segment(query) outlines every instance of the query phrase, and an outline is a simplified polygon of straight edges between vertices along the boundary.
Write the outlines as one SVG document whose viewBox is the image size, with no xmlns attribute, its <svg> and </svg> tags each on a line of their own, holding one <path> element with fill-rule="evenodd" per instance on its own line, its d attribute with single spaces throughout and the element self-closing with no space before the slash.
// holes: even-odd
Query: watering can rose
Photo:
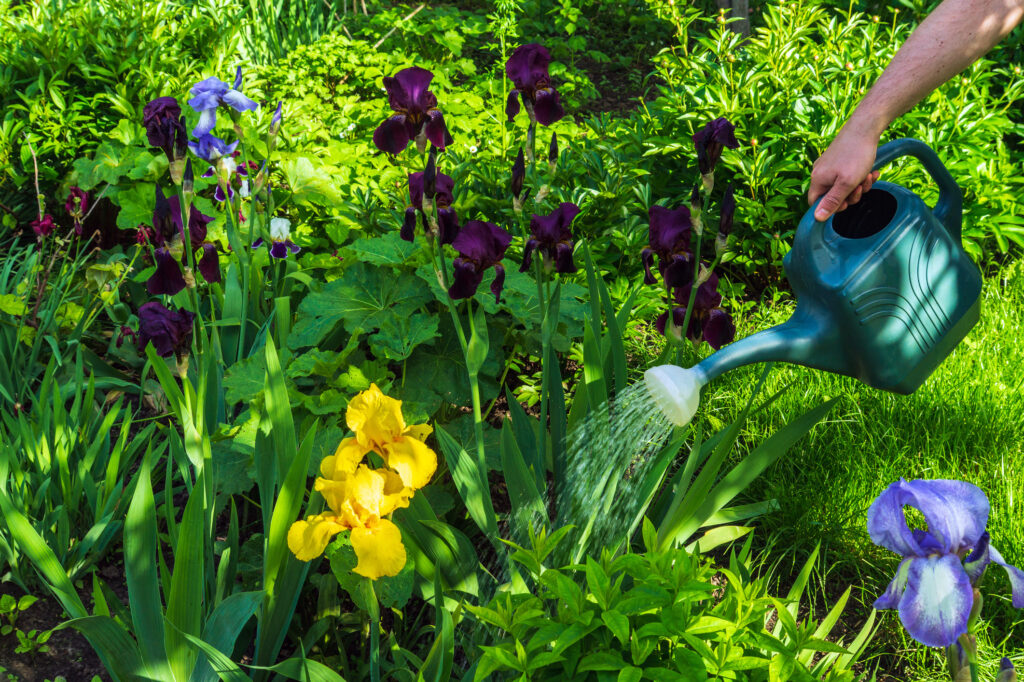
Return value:
<svg viewBox="0 0 1024 682">
<path fill-rule="evenodd" d="M 346 423 L 355 435 L 341 441 L 334 455 L 324 458 L 321 464 L 321 476 L 316 479 L 314 489 L 322 494 L 329 510 L 294 523 L 288 533 L 288 546 L 299 560 L 308 561 L 322 554 L 333 536 L 347 530 L 351 531 L 350 539 L 358 561 L 354 572 L 370 579 L 397 575 L 406 564 L 406 553 L 398 527 L 387 518 L 395 509 L 407 507 L 414 492 L 428 483 L 437 466 L 437 455 L 423 442 L 432 431 L 430 425 L 407 425 L 401 412 L 401 401 L 386 397 L 374 383 L 370 388 L 353 398 L 346 411 Z M 372 469 L 362 461 L 369 452 L 377 453 L 386 464 L 385 468 Z"/>
</svg>

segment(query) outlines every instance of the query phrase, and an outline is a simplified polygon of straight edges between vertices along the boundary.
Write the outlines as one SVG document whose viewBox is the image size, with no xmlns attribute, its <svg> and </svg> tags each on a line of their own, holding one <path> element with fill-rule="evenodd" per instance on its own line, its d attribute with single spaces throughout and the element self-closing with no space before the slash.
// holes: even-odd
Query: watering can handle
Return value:
<svg viewBox="0 0 1024 682">
<path fill-rule="evenodd" d="M 878 148 L 873 170 L 877 170 L 897 158 L 908 155 L 916 157 L 920 161 L 939 188 L 939 198 L 932 213 L 940 220 L 957 243 L 961 243 L 962 211 L 962 194 L 958 185 L 932 149 L 922 141 L 911 138 L 902 138 L 887 143 Z"/>
</svg>

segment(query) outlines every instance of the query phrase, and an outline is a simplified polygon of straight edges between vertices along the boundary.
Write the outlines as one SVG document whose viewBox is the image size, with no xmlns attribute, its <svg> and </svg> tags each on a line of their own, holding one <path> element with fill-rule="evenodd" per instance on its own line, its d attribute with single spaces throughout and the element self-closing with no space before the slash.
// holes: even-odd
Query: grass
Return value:
<svg viewBox="0 0 1024 682">
<path fill-rule="evenodd" d="M 780 562 L 776 573 L 785 582 L 820 541 L 828 578 L 820 582 L 825 600 L 837 597 L 849 584 L 863 586 L 858 605 L 847 610 L 863 618 L 896 570 L 897 556 L 872 544 L 865 530 L 866 510 L 874 498 L 897 478 L 953 478 L 973 482 L 985 491 L 991 503 L 989 527 L 993 543 L 1009 562 L 1024 567 L 1024 515 L 1021 511 L 1024 476 L 1024 260 L 1005 266 L 985 282 L 981 322 L 913 395 L 901 396 L 872 389 L 850 378 L 790 365 L 777 365 L 766 383 L 764 398 L 790 383 L 791 387 L 774 405 L 750 418 L 741 440 L 752 447 L 802 412 L 834 396 L 841 397 L 831 414 L 746 492 L 750 500 L 777 498 L 779 510 L 756 521 L 760 538 Z M 980 638 L 984 663 L 991 679 L 1003 654 L 1024 664 L 1024 616 L 1009 605 L 1009 583 L 1003 571 L 993 566 L 984 581 L 986 623 Z M 944 679 L 944 660 L 936 650 L 927 650 L 905 636 L 894 613 L 886 613 L 873 647 L 880 669 L 900 680 Z M 748 397 L 760 367 L 739 368 L 705 389 L 698 418 L 715 431 L 730 422 Z M 738 322 L 737 339 L 783 321 L 792 312 L 792 302 L 763 307 Z"/>
</svg>

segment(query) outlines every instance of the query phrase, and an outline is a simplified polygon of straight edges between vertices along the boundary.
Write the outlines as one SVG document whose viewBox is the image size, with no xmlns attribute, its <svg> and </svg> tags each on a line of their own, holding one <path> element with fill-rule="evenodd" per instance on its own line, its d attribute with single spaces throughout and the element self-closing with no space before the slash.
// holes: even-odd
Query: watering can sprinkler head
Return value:
<svg viewBox="0 0 1024 682">
<path fill-rule="evenodd" d="M 673 365 L 660 365 L 648 369 L 644 375 L 644 381 L 648 391 L 658 409 L 676 426 L 685 426 L 691 421 L 698 407 L 700 391 L 706 381 L 704 373 L 698 368 L 684 368 Z"/>
</svg>

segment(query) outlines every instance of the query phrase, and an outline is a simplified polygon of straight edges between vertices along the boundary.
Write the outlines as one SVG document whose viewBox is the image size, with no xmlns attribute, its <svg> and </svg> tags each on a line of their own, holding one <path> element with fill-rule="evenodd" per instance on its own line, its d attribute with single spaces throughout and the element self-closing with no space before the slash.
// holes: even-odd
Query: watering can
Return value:
<svg viewBox="0 0 1024 682">
<path fill-rule="evenodd" d="M 781 361 L 854 377 L 872 387 L 901 394 L 913 393 L 979 320 L 981 276 L 961 244 L 962 198 L 960 189 L 932 149 L 917 139 L 899 139 L 881 146 L 877 151 L 874 170 L 906 154 L 918 158 L 941 191 L 936 206 L 930 210 L 921 198 L 900 185 L 879 181 L 855 205 L 823 222 L 814 219 L 814 205 L 800 220 L 791 249 L 782 262 L 798 303 L 790 320 L 726 346 L 690 369 L 662 364 L 645 372 L 645 383 L 656 404 L 675 425 L 686 425 L 696 412 L 701 387 L 730 369 L 757 362 Z"/>
</svg>

